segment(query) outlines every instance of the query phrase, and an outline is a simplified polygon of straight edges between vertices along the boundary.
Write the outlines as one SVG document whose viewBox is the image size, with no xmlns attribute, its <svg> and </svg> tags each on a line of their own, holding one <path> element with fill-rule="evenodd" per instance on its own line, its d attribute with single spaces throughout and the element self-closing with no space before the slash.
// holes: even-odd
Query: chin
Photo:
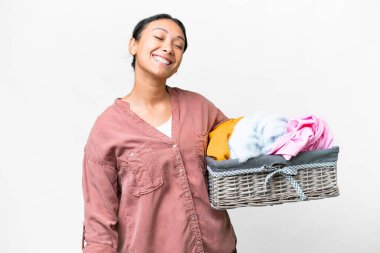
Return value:
<svg viewBox="0 0 380 253">
<path fill-rule="evenodd" d="M 160 79 L 169 79 L 175 72 L 168 73 L 167 71 L 163 72 L 159 72 L 161 71 L 157 72 L 154 72 L 153 75 Z"/>
<path fill-rule="evenodd" d="M 139 67 L 143 72 L 148 73 L 158 79 L 167 79 L 171 77 L 176 72 L 176 68 L 166 68 L 157 67 L 156 65 L 152 65 L 150 66 L 139 66 Z"/>
</svg>

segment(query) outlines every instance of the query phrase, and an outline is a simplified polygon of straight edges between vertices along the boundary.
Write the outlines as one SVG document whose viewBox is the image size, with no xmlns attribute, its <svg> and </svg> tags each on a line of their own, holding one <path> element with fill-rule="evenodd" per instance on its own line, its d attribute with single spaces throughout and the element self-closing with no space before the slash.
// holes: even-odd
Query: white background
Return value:
<svg viewBox="0 0 380 253">
<path fill-rule="evenodd" d="M 134 26 L 140 19 L 162 12 L 168 13 L 180 19 L 188 29 L 189 47 L 178 73 L 168 81 L 169 85 L 197 91 L 211 100 L 229 117 L 235 117 L 262 110 L 294 116 L 306 113 L 313 113 L 326 119 L 335 137 L 335 144 L 340 146 L 338 165 L 338 183 L 341 195 L 335 198 L 269 207 L 252 207 L 229 210 L 238 238 L 238 253 L 252 252 L 269 253 L 277 252 L 308 253 L 331 252 L 380 252 L 379 157 L 379 108 L 380 2 L 367 0 L 347 1 L 339 0 L 193 1 L 101 1 L 79 0 L 54 1 L 48 0 L 0 0 L 0 245 L 2 253 L 25 252 L 80 252 L 83 212 L 81 181 L 81 163 L 83 147 L 95 118 L 118 97 L 126 95 L 132 87 L 133 75 L 127 45 Z"/>
</svg>

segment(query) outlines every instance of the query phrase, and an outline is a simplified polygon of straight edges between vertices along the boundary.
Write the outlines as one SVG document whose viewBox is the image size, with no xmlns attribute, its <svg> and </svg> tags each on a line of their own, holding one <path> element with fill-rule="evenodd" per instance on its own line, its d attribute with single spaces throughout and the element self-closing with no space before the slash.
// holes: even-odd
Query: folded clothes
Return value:
<svg viewBox="0 0 380 253">
<path fill-rule="evenodd" d="M 238 117 L 240 118 L 231 118 L 217 126 L 209 135 L 209 143 L 207 149 L 207 155 L 216 159 L 217 160 L 225 160 L 230 158 L 229 148 L 228 145 L 228 141 L 235 126 L 243 117 Z"/>
<path fill-rule="evenodd" d="M 271 149 L 272 144 L 280 137 L 287 133 L 287 128 L 288 118 L 282 115 L 264 112 L 257 112 L 242 118 L 235 126 L 231 135 L 228 141 L 230 152 L 230 159 L 239 159 L 239 162 L 244 162 L 251 158 L 253 158 L 263 154 L 267 154 Z"/>
<path fill-rule="evenodd" d="M 322 149 L 327 149 L 332 147 L 334 139 L 327 124 L 324 120 L 319 117 L 312 115 L 308 115 L 300 117 L 289 120 L 287 128 L 287 133 L 277 140 L 272 146 L 267 154 L 277 154 L 282 155 L 285 159 L 290 160 L 292 156 L 296 156 L 299 152 L 306 151 Z"/>
<path fill-rule="evenodd" d="M 207 156 L 212 157 L 218 161 L 232 159 L 236 159 L 241 163 L 258 156 L 271 154 L 282 155 L 287 161 L 300 152 L 305 151 L 324 149 L 331 148 L 333 143 L 333 137 L 326 122 L 322 119 L 313 115 L 308 115 L 289 119 L 284 115 L 262 112 L 256 112 L 251 115 L 237 118 L 232 118 L 224 122 L 215 128 L 209 135 L 210 139 L 207 149 Z"/>
</svg>

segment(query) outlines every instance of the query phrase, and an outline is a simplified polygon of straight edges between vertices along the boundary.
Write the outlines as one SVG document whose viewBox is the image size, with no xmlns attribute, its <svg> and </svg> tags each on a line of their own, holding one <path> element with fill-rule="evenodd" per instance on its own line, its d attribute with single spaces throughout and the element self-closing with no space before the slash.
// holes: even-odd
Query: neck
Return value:
<svg viewBox="0 0 380 253">
<path fill-rule="evenodd" d="M 169 97 L 168 91 L 166 89 L 166 79 L 161 80 L 151 76 L 143 75 L 142 73 L 138 74 L 135 71 L 135 80 L 133 88 L 131 92 L 126 96 L 133 102 L 150 106 L 153 106 L 163 101 Z"/>
</svg>

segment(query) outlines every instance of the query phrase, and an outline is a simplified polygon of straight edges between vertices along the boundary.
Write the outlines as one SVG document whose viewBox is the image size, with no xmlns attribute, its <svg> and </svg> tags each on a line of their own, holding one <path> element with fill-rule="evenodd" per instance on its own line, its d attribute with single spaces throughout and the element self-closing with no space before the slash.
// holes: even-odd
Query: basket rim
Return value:
<svg viewBox="0 0 380 253">
<path fill-rule="evenodd" d="M 296 156 L 289 160 L 287 160 L 281 155 L 261 155 L 257 157 L 248 159 L 246 162 L 240 163 L 237 159 L 233 159 L 218 161 L 211 157 L 206 155 L 206 162 L 208 170 L 214 172 L 214 173 L 247 169 L 256 169 L 264 167 L 291 167 L 303 165 L 319 164 L 330 163 L 336 163 L 338 159 L 339 147 L 334 145 L 332 148 L 320 150 L 316 150 L 301 152 Z"/>
<path fill-rule="evenodd" d="M 260 173 L 270 173 L 280 168 L 276 167 L 266 166 L 265 165 L 259 168 L 234 168 L 227 170 L 219 171 L 215 171 L 207 165 L 207 171 L 212 175 L 210 176 L 216 177 L 233 176 L 245 174 Z M 331 162 L 320 163 L 308 164 L 304 164 L 292 166 L 279 167 L 282 169 L 286 169 L 284 168 L 291 169 L 299 170 L 306 169 L 314 169 L 327 168 L 332 167 L 330 168 L 335 168 L 337 167 L 337 163 L 338 162 L 335 161 Z"/>
</svg>

